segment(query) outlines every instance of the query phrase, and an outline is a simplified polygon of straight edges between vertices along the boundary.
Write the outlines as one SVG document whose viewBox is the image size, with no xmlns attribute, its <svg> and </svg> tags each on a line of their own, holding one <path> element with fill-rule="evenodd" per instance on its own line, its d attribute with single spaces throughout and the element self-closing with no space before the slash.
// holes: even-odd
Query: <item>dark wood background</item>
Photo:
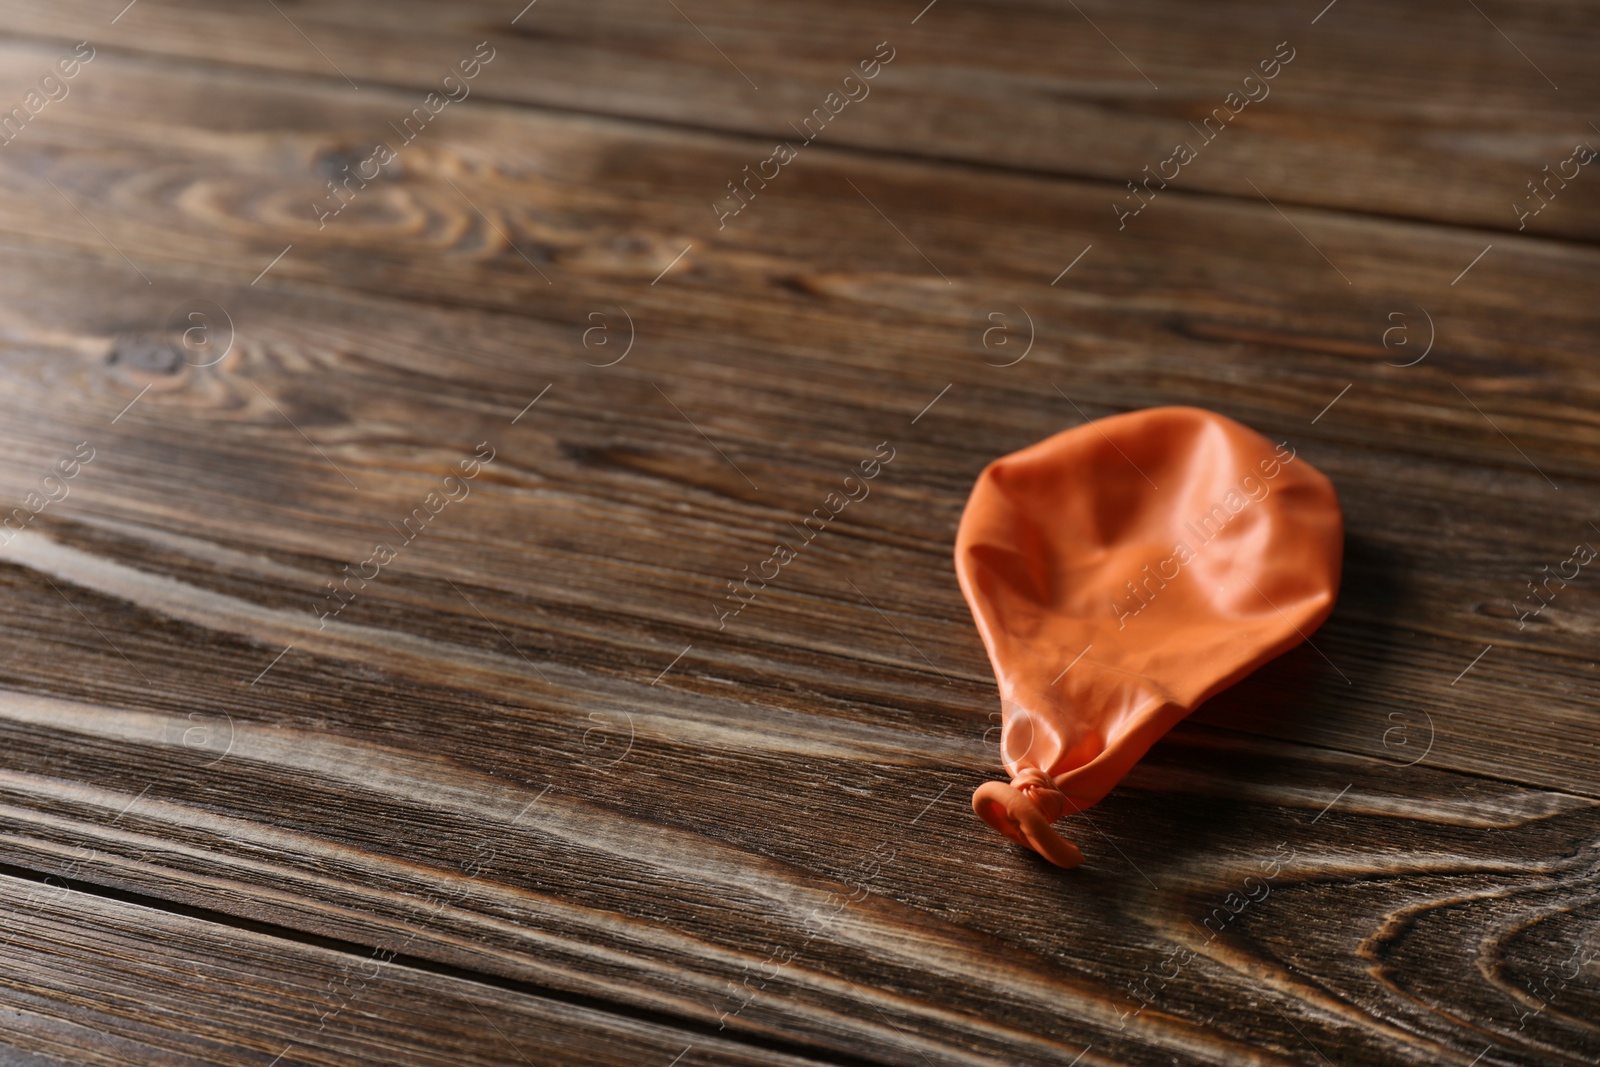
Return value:
<svg viewBox="0 0 1600 1067">
<path fill-rule="evenodd" d="M 0 1 L 0 105 L 9 109 L 82 39 L 95 56 L 0 152 L 0 499 L 8 510 L 62 491 L 0 549 L 0 1030 L 5 1064 L 359 1064 L 1579 1064 L 1600 1058 L 1600 565 L 1574 562 L 1600 541 L 1599 168 L 1552 180 L 1578 144 L 1600 145 L 1595 6 L 1573 0 L 1245 1 L 976 0 L 484 2 Z M 1198 712 L 1069 832 L 1089 859 L 1062 873 L 995 836 L 970 815 L 970 790 L 999 774 L 994 681 L 951 570 L 952 536 L 971 481 L 986 461 L 1094 416 L 1174 402 L 1210 407 L 1290 443 L 1334 480 L 1347 514 L 1346 582 L 1336 613 L 1315 638 Z M 895 459 L 750 605 L 718 627 L 726 592 L 883 441 Z M 322 229 L 312 205 L 483 41 L 494 60 Z M 884 41 L 895 57 L 724 229 L 712 205 Z M 1285 41 L 1295 58 L 1123 229 L 1111 208 Z M 334 620 L 313 611 L 482 442 L 496 457 Z M 44 481 L 82 443 L 94 453 L 69 481 Z"/>
</svg>

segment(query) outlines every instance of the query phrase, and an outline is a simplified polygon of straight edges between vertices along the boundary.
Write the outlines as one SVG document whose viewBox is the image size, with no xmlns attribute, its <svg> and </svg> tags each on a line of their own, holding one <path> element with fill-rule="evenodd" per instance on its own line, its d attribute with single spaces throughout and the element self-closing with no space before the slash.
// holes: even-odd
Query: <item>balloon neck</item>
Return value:
<svg viewBox="0 0 1600 1067">
<path fill-rule="evenodd" d="M 1061 837 L 1051 826 L 1066 811 L 1070 801 L 1049 776 L 1037 768 L 1024 768 L 1015 775 L 1010 783 L 988 782 L 978 788 L 973 797 L 973 808 L 978 817 L 998 832 L 1032 849 L 1057 866 L 1070 869 L 1083 861 L 1082 853 L 1075 845 Z"/>
</svg>

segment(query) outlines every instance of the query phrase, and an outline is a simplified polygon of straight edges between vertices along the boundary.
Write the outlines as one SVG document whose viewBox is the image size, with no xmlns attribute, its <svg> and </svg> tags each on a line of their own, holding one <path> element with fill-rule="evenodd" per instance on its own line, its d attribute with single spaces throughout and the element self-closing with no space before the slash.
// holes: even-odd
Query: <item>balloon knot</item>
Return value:
<svg viewBox="0 0 1600 1067">
<path fill-rule="evenodd" d="M 1067 805 L 1067 799 L 1052 779 L 1041 770 L 1034 768 L 1024 768 L 1011 780 L 1011 786 L 1034 803 L 1047 821 L 1052 823 L 1061 817 Z"/>
<path fill-rule="evenodd" d="M 1037 768 L 1025 768 L 1016 774 L 1011 783 L 989 782 L 979 787 L 973 798 L 974 813 L 995 830 L 1037 852 L 1055 865 L 1065 868 L 1075 867 L 1084 859 L 1079 849 L 1056 833 L 1050 824 L 1061 817 L 1068 805 L 1068 799 L 1049 776 Z"/>
</svg>

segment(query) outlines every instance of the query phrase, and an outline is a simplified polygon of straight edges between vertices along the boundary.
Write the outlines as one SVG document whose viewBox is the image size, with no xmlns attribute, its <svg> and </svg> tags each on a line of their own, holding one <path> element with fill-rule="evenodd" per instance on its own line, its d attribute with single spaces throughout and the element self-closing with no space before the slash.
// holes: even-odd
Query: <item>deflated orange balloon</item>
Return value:
<svg viewBox="0 0 1600 1067">
<path fill-rule="evenodd" d="M 1063 867 L 1077 866 L 1083 855 L 1050 824 L 1101 800 L 1160 737 L 1201 703 L 1309 637 L 1333 609 L 1340 578 L 1343 537 L 1342 514 L 1331 482 L 1285 444 L 1275 445 L 1235 421 L 1202 409 L 1167 406 L 1095 420 L 995 461 L 980 474 L 963 514 L 954 549 L 957 574 L 994 668 L 1002 704 L 1002 759 L 1013 781 L 984 783 L 974 794 L 973 809 L 990 826 Z"/>
</svg>

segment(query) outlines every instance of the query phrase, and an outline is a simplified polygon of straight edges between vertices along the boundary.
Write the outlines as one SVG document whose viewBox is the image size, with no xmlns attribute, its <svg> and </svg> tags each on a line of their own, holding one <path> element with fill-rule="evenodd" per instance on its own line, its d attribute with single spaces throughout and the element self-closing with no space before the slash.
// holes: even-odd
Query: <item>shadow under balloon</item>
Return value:
<svg viewBox="0 0 1600 1067">
<path fill-rule="evenodd" d="M 1389 667 L 1399 653 L 1396 620 L 1408 598 L 1398 563 L 1385 549 L 1356 535 L 1347 540 L 1342 588 L 1333 614 L 1309 640 L 1267 664 L 1205 704 L 1152 748 L 1116 789 L 1084 816 L 1066 815 L 1056 829 L 1082 847 L 1088 859 L 1072 876 L 1098 884 L 1108 879 L 1142 891 L 1146 883 L 1162 884 L 1161 870 L 1187 867 L 1192 859 L 1269 847 L 1262 816 L 1264 797 L 1333 797 L 1350 781 L 1351 764 L 1321 759 L 1318 748 L 1371 755 L 1373 773 L 1418 763 L 1433 743 L 1432 721 L 1425 708 L 1395 709 L 1387 682 Z M 1274 806 L 1269 824 L 1310 823 L 1318 811 Z M 1297 755 L 1258 738 L 1312 745 Z"/>
<path fill-rule="evenodd" d="M 1402 754 L 1383 738 L 1397 723 L 1385 716 L 1391 709 L 1383 694 L 1389 690 L 1388 666 L 1397 656 L 1398 618 L 1409 598 L 1397 562 L 1384 548 L 1354 535 L 1347 540 L 1340 593 L 1332 615 L 1308 640 L 1268 663 L 1203 705 L 1186 721 L 1293 741 L 1372 753 L 1390 761 L 1408 762 L 1415 753 Z"/>
</svg>

